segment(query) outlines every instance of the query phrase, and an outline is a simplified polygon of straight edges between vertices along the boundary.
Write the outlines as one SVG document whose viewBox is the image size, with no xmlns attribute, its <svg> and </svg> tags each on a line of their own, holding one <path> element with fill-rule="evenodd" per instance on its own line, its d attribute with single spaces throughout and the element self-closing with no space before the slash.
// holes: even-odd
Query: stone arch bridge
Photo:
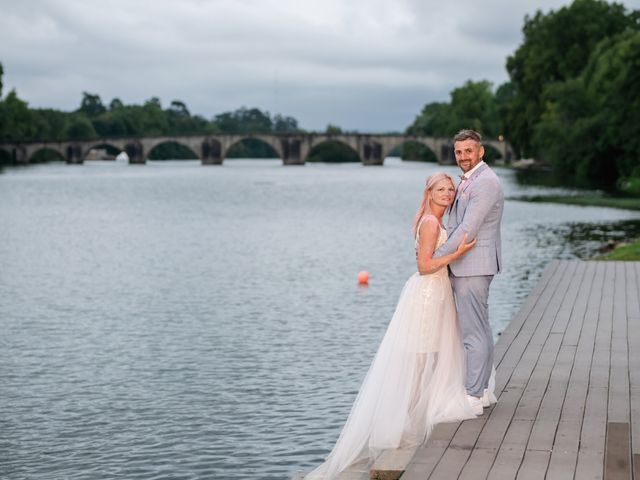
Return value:
<svg viewBox="0 0 640 480">
<path fill-rule="evenodd" d="M 8 143 L 0 144 L 0 149 L 9 154 L 14 163 L 28 164 L 35 154 L 41 150 L 46 149 L 55 151 L 70 164 L 78 164 L 83 163 L 90 151 L 95 148 L 109 146 L 127 153 L 130 164 L 145 164 L 152 148 L 167 142 L 177 143 L 190 149 L 206 165 L 222 164 L 232 146 L 246 139 L 256 139 L 271 146 L 285 165 L 303 165 L 313 148 L 323 143 L 331 141 L 341 142 L 355 151 L 364 165 L 382 165 L 385 159 L 393 150 L 407 142 L 416 142 L 425 146 L 432 151 L 440 164 L 454 164 L 453 149 L 451 139 L 420 136 L 373 134 L 338 134 L 334 135 L 313 133 L 288 133 L 286 134 L 224 134 L 169 136 L 130 138 L 104 138 L 85 141 L 38 142 L 26 143 Z M 483 144 L 494 148 L 500 152 L 503 161 L 509 163 L 513 154 L 508 142 L 490 139 L 483 140 Z"/>
</svg>

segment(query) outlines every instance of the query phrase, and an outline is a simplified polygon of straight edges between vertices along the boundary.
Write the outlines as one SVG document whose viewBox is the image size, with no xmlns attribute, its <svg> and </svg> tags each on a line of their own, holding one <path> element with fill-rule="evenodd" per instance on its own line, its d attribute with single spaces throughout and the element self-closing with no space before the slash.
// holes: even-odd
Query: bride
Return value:
<svg viewBox="0 0 640 480">
<path fill-rule="evenodd" d="M 447 240 L 447 234 L 442 225 L 443 215 L 455 198 L 454 180 L 447 173 L 435 173 L 427 179 L 421 204 L 414 223 L 415 245 L 418 271 L 409 278 L 402 291 L 394 314 L 353 405 L 351 412 L 335 446 L 323 464 L 305 476 L 305 480 L 331 480 L 351 465 L 364 461 L 372 463 L 383 450 L 419 445 L 426 440 L 434 425 L 441 422 L 458 421 L 475 417 L 464 387 L 465 370 L 463 348 L 459 337 L 454 300 L 446 266 L 472 248 L 476 241 L 466 242 L 466 236 L 454 253 L 436 259 L 432 258 L 433 252 Z"/>
</svg>

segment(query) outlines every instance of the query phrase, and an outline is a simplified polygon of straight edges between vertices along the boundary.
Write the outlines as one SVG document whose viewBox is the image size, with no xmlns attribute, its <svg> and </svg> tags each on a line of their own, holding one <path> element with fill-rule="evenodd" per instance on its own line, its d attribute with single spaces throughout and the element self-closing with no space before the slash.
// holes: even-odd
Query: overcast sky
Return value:
<svg viewBox="0 0 640 480">
<path fill-rule="evenodd" d="M 153 96 L 159 97 L 166 108 L 174 98 L 185 102 L 191 112 L 208 117 L 244 106 L 294 116 L 305 129 L 324 129 L 329 123 L 360 132 L 403 131 L 427 102 L 447 100 L 450 90 L 470 79 L 487 79 L 498 85 L 506 80 L 505 59 L 522 41 L 521 29 L 525 15 L 562 7 L 570 2 L 558 0 L 519 1 L 515 0 L 460 0 L 453 2 L 426 0 L 80 0 L 0 0 L 0 61 L 4 67 L 4 96 L 12 88 L 32 106 L 72 110 L 78 108 L 83 91 L 99 94 L 106 105 L 115 96 L 127 103 L 141 103 Z M 640 0 L 622 1 L 630 9 L 640 9 Z"/>
</svg>

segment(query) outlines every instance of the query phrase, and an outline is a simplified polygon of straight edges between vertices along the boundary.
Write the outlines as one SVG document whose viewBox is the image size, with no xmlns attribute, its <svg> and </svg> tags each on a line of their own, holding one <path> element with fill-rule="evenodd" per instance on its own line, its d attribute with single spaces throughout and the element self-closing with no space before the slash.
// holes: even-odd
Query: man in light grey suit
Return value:
<svg viewBox="0 0 640 480">
<path fill-rule="evenodd" d="M 501 185 L 497 176 L 482 159 L 484 152 L 479 132 L 471 130 L 462 130 L 453 138 L 456 161 L 464 173 L 457 189 L 454 202 L 450 208 L 446 226 L 449 238 L 434 254 L 435 258 L 455 252 L 466 233 L 468 241 L 477 237 L 477 243 L 468 253 L 450 263 L 449 269 L 455 300 L 462 340 L 465 349 L 467 374 L 465 386 L 471 406 L 477 415 L 482 414 L 482 407 L 489 405 L 487 389 L 493 365 L 493 337 L 488 318 L 488 305 L 489 287 L 494 275 L 501 271 L 501 220 L 503 211 L 504 197 Z"/>
</svg>

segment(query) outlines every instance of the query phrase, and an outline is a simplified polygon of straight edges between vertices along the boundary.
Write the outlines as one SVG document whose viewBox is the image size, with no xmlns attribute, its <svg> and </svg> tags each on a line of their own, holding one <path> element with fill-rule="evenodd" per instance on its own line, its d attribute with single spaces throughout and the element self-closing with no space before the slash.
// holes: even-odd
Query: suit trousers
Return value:
<svg viewBox="0 0 640 480">
<path fill-rule="evenodd" d="M 454 294 L 462 342 L 465 350 L 466 362 L 466 378 L 465 387 L 468 394 L 477 397 L 482 397 L 484 389 L 487 388 L 493 365 L 494 345 L 492 332 L 488 317 L 488 305 L 489 287 L 494 275 L 482 276 L 457 277 L 450 273 L 450 278 Z"/>
</svg>

